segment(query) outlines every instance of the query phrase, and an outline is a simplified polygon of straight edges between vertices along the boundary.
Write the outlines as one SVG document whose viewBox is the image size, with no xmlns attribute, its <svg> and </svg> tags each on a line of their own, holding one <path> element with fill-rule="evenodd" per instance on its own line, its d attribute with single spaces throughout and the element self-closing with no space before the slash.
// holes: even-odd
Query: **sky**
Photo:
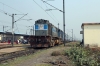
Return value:
<svg viewBox="0 0 100 66">
<path fill-rule="evenodd" d="M 63 29 L 63 13 L 58 10 L 45 11 L 48 9 L 54 9 L 54 8 L 50 6 L 45 3 L 44 3 L 40 0 L 0 0 L 0 32 L 2 32 L 3 30 L 3 26 L 8 26 L 4 28 L 4 32 L 5 31 L 12 32 L 12 17 L 9 15 L 16 14 L 18 15 L 14 15 L 14 20 L 18 22 L 15 22 L 14 25 L 14 32 L 20 34 L 30 34 L 30 30 L 34 24 L 36 20 L 40 19 L 44 19 L 49 20 L 49 22 L 56 26 L 57 27 L 58 27 L 58 23 L 59 23 L 59 27 L 62 31 Z M 71 38 L 72 34 L 72 28 L 73 30 L 73 34 L 75 39 L 81 40 L 82 39 L 82 35 L 80 34 L 81 28 L 82 23 L 93 23 L 98 22 L 96 23 L 100 22 L 100 0 L 65 0 L 65 29 L 66 34 L 68 34 Z M 47 0 L 49 1 L 45 0 L 43 1 L 45 1 L 52 5 L 61 10 L 63 10 L 63 0 L 51 0 L 53 1 Z M 27 14 L 26 16 L 23 15 Z M 23 18 L 20 17 L 24 16 Z M 33 20 L 28 20 L 31 19 Z M 19 19 L 21 20 L 18 20 Z"/>
</svg>

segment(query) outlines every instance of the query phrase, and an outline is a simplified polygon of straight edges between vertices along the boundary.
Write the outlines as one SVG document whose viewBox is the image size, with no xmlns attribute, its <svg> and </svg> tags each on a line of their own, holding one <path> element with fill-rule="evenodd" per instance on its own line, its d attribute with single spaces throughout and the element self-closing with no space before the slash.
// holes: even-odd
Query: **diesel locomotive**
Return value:
<svg viewBox="0 0 100 66">
<path fill-rule="evenodd" d="M 64 43 L 63 42 L 63 35 L 64 37 L 63 33 L 64 34 L 62 30 L 58 28 L 49 22 L 49 20 L 41 19 L 39 19 L 35 21 L 35 35 L 29 37 L 30 46 L 34 48 L 41 47 L 50 47 Z M 66 35 L 66 34 L 65 33 L 65 35 Z"/>
</svg>

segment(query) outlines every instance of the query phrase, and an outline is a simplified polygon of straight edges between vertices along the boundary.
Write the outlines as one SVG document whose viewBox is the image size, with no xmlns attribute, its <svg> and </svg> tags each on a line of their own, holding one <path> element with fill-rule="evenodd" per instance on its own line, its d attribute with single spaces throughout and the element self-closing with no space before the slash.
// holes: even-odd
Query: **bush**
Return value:
<svg viewBox="0 0 100 66">
<path fill-rule="evenodd" d="M 66 54 L 69 57 L 69 59 L 73 60 L 76 63 L 77 66 L 81 66 L 81 65 L 87 65 L 87 66 L 99 66 L 100 64 L 99 64 L 99 60 L 98 59 L 99 59 L 99 54 L 93 52 L 94 51 L 97 52 L 97 50 L 93 48 L 92 50 L 92 52 L 90 50 L 87 50 L 85 48 L 73 47 L 71 49 L 66 51 Z M 98 55 L 98 56 L 97 55 Z M 98 57 L 98 58 L 97 58 Z"/>
<path fill-rule="evenodd" d="M 51 56 L 54 56 L 65 55 L 65 51 L 53 51 L 51 54 Z"/>
</svg>

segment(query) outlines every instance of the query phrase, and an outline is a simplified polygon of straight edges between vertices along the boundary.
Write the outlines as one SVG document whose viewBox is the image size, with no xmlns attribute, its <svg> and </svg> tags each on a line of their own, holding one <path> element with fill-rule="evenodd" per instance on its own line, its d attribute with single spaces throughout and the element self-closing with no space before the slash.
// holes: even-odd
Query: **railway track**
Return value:
<svg viewBox="0 0 100 66">
<path fill-rule="evenodd" d="M 0 55 L 0 63 L 2 63 L 6 62 L 11 59 L 18 58 L 16 57 L 26 56 L 30 54 L 34 53 L 38 50 L 32 49 L 27 49 L 25 50 L 24 50 L 13 52 Z"/>
<path fill-rule="evenodd" d="M 11 60 L 18 57 L 25 56 L 32 54 L 40 50 L 45 50 L 50 48 L 43 48 L 34 49 L 29 47 L 28 49 L 27 47 L 27 49 L 14 52 L 3 54 L 0 55 L 0 63 L 3 63 L 9 61 L 7 60 Z M 56 46 L 52 47 L 51 48 L 55 48 Z"/>
</svg>

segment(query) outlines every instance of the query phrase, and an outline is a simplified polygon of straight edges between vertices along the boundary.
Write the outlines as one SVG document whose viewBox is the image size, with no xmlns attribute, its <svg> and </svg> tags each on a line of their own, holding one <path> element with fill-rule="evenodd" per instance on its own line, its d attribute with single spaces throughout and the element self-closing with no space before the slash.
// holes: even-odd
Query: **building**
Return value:
<svg viewBox="0 0 100 66">
<path fill-rule="evenodd" d="M 1 32 L 0 33 L 0 42 L 8 42 L 8 40 L 12 40 L 12 33 L 10 32 L 5 32 L 7 33 Z M 19 34 L 14 34 L 14 41 L 17 41 L 19 39 L 26 39 L 30 36 L 29 35 Z"/>
<path fill-rule="evenodd" d="M 80 31 L 80 34 L 82 34 L 83 42 L 84 46 L 90 45 L 88 46 L 93 47 L 98 47 L 96 46 L 100 47 L 100 23 L 82 23 L 81 27 L 82 29 L 82 31 Z"/>
</svg>

